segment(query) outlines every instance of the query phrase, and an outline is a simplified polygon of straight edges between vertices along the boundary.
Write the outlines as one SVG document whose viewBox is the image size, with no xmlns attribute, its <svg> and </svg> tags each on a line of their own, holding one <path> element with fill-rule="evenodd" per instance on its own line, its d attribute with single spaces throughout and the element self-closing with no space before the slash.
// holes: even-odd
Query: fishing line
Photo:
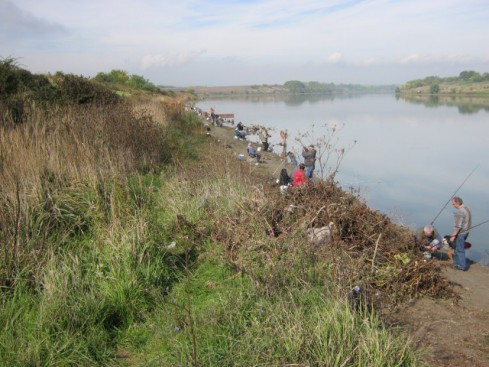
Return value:
<svg viewBox="0 0 489 367">
<path fill-rule="evenodd" d="M 430 224 L 430 225 L 434 225 L 433 224 L 441 213 L 445 208 L 451 200 L 456 194 L 459 190 L 465 183 L 476 170 L 479 166 L 480 164 L 479 162 L 476 166 L 464 180 L 456 190 L 450 197 L 435 217 Z"/>
<path fill-rule="evenodd" d="M 465 231 L 468 231 L 479 226 L 489 222 L 489 220 L 486 220 L 486 221 L 479 223 L 476 225 L 472 226 Z"/>
</svg>

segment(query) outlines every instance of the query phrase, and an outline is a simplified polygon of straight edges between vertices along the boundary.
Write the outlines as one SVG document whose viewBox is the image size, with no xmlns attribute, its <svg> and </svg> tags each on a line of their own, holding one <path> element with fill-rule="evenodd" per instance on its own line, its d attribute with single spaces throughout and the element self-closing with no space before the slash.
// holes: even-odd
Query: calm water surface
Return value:
<svg viewBox="0 0 489 367">
<path fill-rule="evenodd" d="M 489 152 L 488 148 L 489 124 L 489 101 L 477 100 L 459 102 L 455 101 L 421 100 L 409 101 L 398 99 L 391 95 L 367 95 L 349 98 L 307 97 L 303 96 L 209 99 L 198 102 L 197 106 L 207 111 L 212 106 L 217 113 L 235 113 L 235 122 L 242 121 L 244 125 L 260 124 L 273 128 L 271 143 L 278 143 L 280 130 L 287 129 L 289 133 L 288 150 L 300 151 L 300 144 L 293 139 L 305 133 L 310 135 L 302 141 L 312 143 L 328 134 L 332 126 L 338 127 L 333 144 L 339 149 L 354 146 L 344 157 L 340 165 L 337 180 L 344 188 L 353 187 L 360 190 L 361 195 L 372 208 L 388 214 L 394 221 L 414 229 L 430 223 L 470 173 L 477 168 L 457 193 L 473 211 L 473 226 L 489 219 Z M 489 264 L 489 222 L 473 229 L 468 237 L 474 248 L 467 251 L 467 256 L 474 261 Z M 451 234 L 453 221 L 453 208 L 449 203 L 438 217 L 434 224 L 442 234 Z M 276 145 L 276 151 L 280 152 L 280 147 Z"/>
</svg>

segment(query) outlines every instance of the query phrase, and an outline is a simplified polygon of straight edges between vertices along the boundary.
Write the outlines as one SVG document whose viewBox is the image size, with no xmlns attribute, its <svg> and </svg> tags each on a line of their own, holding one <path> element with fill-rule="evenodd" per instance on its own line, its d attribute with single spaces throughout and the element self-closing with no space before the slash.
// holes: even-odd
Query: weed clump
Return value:
<svg viewBox="0 0 489 367">
<path fill-rule="evenodd" d="M 371 296 L 369 302 L 382 303 L 386 306 L 394 306 L 407 300 L 425 295 L 437 297 L 453 295 L 453 290 L 440 274 L 440 268 L 434 262 L 425 262 L 418 253 L 410 230 L 394 223 L 384 214 L 370 209 L 359 196 L 341 189 L 333 181 L 321 181 L 299 189 L 291 189 L 284 195 L 280 195 L 275 188 L 266 189 L 262 192 L 258 191 L 247 200 L 242 199 L 233 214 L 225 218 L 216 218 L 215 240 L 224 243 L 229 261 L 234 262 L 243 271 L 251 274 L 255 281 L 271 293 L 298 279 L 307 280 L 312 283 L 331 283 L 346 296 L 356 284 Z M 327 243 L 317 244 L 307 238 L 308 229 L 322 229 L 329 234 Z"/>
</svg>

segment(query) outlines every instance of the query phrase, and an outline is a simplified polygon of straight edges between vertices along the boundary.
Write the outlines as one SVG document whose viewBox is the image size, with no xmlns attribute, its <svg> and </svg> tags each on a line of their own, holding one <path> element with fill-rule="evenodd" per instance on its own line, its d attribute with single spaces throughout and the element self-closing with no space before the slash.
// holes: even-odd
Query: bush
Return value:
<svg viewBox="0 0 489 367">
<path fill-rule="evenodd" d="M 62 75 L 58 74 L 54 79 L 55 82 L 60 92 L 64 102 L 68 104 L 72 103 L 77 104 L 86 104 L 90 103 L 101 106 L 117 104 L 121 101 L 120 97 L 115 93 L 105 87 L 93 82 L 86 78 L 70 74 L 66 75 Z"/>
</svg>

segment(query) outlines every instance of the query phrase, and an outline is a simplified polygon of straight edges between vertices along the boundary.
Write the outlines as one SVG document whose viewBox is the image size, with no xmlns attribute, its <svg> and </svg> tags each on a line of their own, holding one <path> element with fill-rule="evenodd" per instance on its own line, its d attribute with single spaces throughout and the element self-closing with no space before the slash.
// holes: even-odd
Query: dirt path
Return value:
<svg viewBox="0 0 489 367">
<path fill-rule="evenodd" d="M 489 366 L 489 267 L 473 263 L 466 272 L 454 270 L 449 262 L 432 259 L 438 262 L 441 267 L 443 275 L 453 284 L 455 289 L 460 295 L 460 300 L 439 300 L 426 297 L 415 301 L 401 308 L 393 318 L 394 323 L 407 331 L 414 343 L 425 351 L 425 360 L 428 366 L 449 366 L 470 367 Z M 228 127 L 212 127 L 211 136 L 228 148 L 231 154 L 246 154 L 247 141 L 241 141 L 234 139 L 233 129 Z M 260 172 L 276 179 L 282 167 L 286 167 L 290 173 L 291 166 L 279 158 L 275 153 L 263 152 L 263 164 L 254 167 Z"/>
<path fill-rule="evenodd" d="M 488 326 L 489 318 L 489 268 L 478 264 L 472 264 L 468 270 L 464 272 L 453 269 L 450 263 L 437 260 L 431 260 L 440 262 L 442 273 L 454 285 L 456 290 L 460 295 L 460 300 L 437 300 L 429 298 L 423 298 L 403 308 L 398 314 L 396 319 L 400 326 L 406 329 L 415 343 L 426 350 L 426 360 L 429 366 L 489 366 L 489 330 Z"/>
</svg>

